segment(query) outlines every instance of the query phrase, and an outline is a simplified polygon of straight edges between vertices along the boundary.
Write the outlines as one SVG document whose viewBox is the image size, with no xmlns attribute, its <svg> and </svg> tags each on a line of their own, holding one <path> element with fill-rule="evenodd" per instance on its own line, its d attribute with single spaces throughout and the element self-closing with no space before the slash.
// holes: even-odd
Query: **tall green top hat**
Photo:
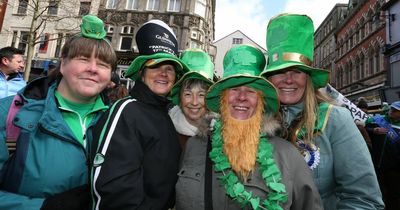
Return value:
<svg viewBox="0 0 400 210">
<path fill-rule="evenodd" d="M 139 79 L 139 71 L 143 69 L 143 67 L 151 67 L 155 66 L 164 61 L 169 61 L 173 63 L 175 67 L 177 79 L 187 71 L 187 67 L 184 66 L 181 61 L 177 56 L 178 52 L 178 43 L 175 35 L 171 28 L 167 24 L 160 20 L 150 20 L 142 25 L 139 29 L 136 34 L 136 41 L 138 48 L 140 56 L 136 57 L 131 64 L 125 74 L 125 76 L 135 80 Z"/>
<path fill-rule="evenodd" d="M 172 103 L 179 105 L 180 101 L 180 90 L 182 86 L 182 82 L 188 79 L 198 79 L 204 81 L 209 84 L 213 84 L 214 65 L 209 55 L 200 49 L 186 49 L 182 54 L 181 59 L 184 64 L 189 68 L 189 72 L 185 73 L 182 77 L 174 86 L 171 92 Z"/>
<path fill-rule="evenodd" d="M 259 76 L 266 63 L 265 56 L 259 49 L 249 45 L 238 45 L 231 48 L 226 54 L 223 61 L 223 65 L 224 69 L 223 78 L 210 87 L 206 97 L 206 103 L 209 109 L 215 112 L 220 112 L 220 96 L 222 91 L 226 89 L 244 85 L 263 92 L 265 104 L 264 108 L 265 112 L 277 112 L 279 107 L 279 102 L 277 92 L 274 86 L 264 78 Z"/>
<path fill-rule="evenodd" d="M 87 15 L 82 18 L 82 23 L 80 26 L 81 35 L 84 37 L 88 38 L 97 39 L 101 40 L 102 39 L 106 36 L 106 32 L 104 28 L 104 24 L 102 20 L 95 16 L 91 15 Z"/>
<path fill-rule="evenodd" d="M 282 14 L 272 19 L 271 19 L 267 27 L 267 41 L 268 57 L 269 61 L 265 69 L 261 75 L 266 77 L 289 67 L 296 67 L 311 77 L 313 85 L 317 88 L 326 86 L 329 78 L 329 71 L 311 67 L 313 61 L 314 45 L 314 29 L 312 19 L 305 15 L 293 14 Z"/>
</svg>

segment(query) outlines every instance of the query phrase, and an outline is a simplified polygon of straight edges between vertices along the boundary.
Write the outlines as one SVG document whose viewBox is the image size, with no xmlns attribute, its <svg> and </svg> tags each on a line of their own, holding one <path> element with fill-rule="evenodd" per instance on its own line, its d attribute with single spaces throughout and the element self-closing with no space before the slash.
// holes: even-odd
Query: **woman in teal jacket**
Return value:
<svg viewBox="0 0 400 210">
<path fill-rule="evenodd" d="M 268 25 L 267 34 L 268 38 L 267 43 L 269 63 L 262 74 L 278 89 L 279 99 L 281 103 L 282 124 L 283 128 L 282 136 L 295 145 L 303 156 L 313 173 L 314 180 L 320 193 L 325 210 L 348 209 L 384 209 L 382 197 L 367 146 L 351 117 L 349 111 L 345 108 L 328 104 L 329 99 L 317 89 L 326 86 L 329 76 L 329 72 L 325 70 L 311 67 L 313 55 L 314 30 L 312 21 L 307 15 L 284 14 L 271 19 Z"/>
<path fill-rule="evenodd" d="M 105 35 L 103 22 L 95 16 L 84 16 L 80 35 L 74 36 L 66 42 L 62 50 L 61 63 L 59 68 L 60 74 L 54 78 L 48 77 L 35 80 L 18 93 L 24 101 L 24 105 L 19 109 L 13 120 L 13 124 L 21 129 L 17 141 L 15 153 L 9 156 L 6 144 L 6 120 L 8 111 L 13 100 L 12 96 L 0 100 L 0 210 L 19 209 L 27 210 L 32 209 L 87 209 L 89 204 L 88 177 L 88 150 L 91 139 L 90 129 L 107 107 L 100 96 L 101 91 L 109 84 L 111 76 L 111 70 L 115 67 L 116 55 L 109 43 L 104 39 Z"/>
</svg>

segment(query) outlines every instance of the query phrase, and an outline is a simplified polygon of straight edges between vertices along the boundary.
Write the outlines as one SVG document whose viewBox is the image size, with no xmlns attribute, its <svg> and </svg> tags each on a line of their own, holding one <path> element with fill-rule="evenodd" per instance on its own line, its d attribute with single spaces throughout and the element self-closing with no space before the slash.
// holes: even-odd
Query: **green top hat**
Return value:
<svg viewBox="0 0 400 210">
<path fill-rule="evenodd" d="M 265 56 L 259 49 L 249 45 L 238 45 L 231 48 L 226 54 L 223 61 L 224 71 L 222 79 L 220 80 L 210 87 L 206 97 L 206 103 L 209 109 L 215 112 L 219 112 L 220 104 L 220 95 L 223 90 L 230 88 L 244 85 L 263 92 L 265 104 L 264 110 L 267 112 L 277 113 L 279 106 L 279 102 L 277 92 L 274 86 L 264 78 L 259 76 L 266 63 Z"/>
<path fill-rule="evenodd" d="M 175 35 L 172 29 L 165 23 L 163 21 L 154 19 L 147 22 L 142 25 L 137 32 L 135 37 L 137 45 L 139 52 L 139 56 L 134 59 L 131 64 L 128 68 L 125 74 L 125 77 L 129 77 L 133 80 L 137 80 L 139 77 L 139 72 L 145 67 L 150 67 L 155 66 L 163 62 L 168 61 L 172 62 L 174 64 L 176 72 L 176 81 L 184 74 L 183 73 L 187 72 L 187 68 L 177 56 L 178 52 L 178 43 Z"/>
<path fill-rule="evenodd" d="M 265 69 L 260 75 L 268 77 L 268 76 L 278 72 L 289 67 L 295 67 L 307 74 L 311 77 L 314 87 L 318 88 L 326 86 L 329 79 L 329 71 L 311 67 L 313 61 L 314 47 L 314 29 L 312 19 L 305 15 L 291 14 L 281 14 L 269 21 L 267 28 L 267 41 L 268 57 L 269 61 Z"/>
<path fill-rule="evenodd" d="M 188 49 L 184 51 L 181 57 L 182 62 L 188 66 L 190 72 L 185 73 L 182 77 L 174 86 L 171 92 L 171 99 L 174 104 L 179 105 L 180 101 L 180 91 L 182 86 L 182 82 L 188 79 L 198 79 L 204 81 L 210 85 L 213 84 L 214 65 L 209 55 L 200 49 Z"/>
<path fill-rule="evenodd" d="M 95 16 L 91 15 L 84 15 L 82 19 L 82 23 L 80 26 L 80 30 L 83 37 L 101 40 L 106 36 L 106 32 L 104 28 L 104 24 L 102 20 Z"/>
</svg>

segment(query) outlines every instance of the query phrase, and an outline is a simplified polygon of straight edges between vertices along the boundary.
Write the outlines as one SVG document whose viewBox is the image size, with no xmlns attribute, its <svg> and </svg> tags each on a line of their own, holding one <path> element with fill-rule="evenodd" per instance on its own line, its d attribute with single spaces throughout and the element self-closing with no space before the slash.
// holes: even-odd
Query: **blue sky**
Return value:
<svg viewBox="0 0 400 210">
<path fill-rule="evenodd" d="M 333 8 L 336 3 L 348 3 L 348 0 L 216 0 L 216 6 L 215 29 L 216 31 L 215 36 L 215 40 L 218 40 L 231 33 L 237 30 L 240 30 L 254 41 L 265 48 L 266 32 L 266 27 L 270 18 L 278 14 L 287 12 L 305 14 L 313 18 L 315 30 Z"/>
</svg>

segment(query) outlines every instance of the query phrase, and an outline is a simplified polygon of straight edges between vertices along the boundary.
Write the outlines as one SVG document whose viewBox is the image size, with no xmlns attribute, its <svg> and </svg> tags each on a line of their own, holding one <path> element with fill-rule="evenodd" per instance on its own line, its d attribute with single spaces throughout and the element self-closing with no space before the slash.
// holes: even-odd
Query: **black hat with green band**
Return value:
<svg viewBox="0 0 400 210">
<path fill-rule="evenodd" d="M 139 29 L 136 34 L 136 41 L 140 55 L 134 59 L 125 74 L 125 77 L 131 78 L 133 80 L 137 80 L 139 77 L 139 72 L 145 67 L 152 67 L 157 65 L 163 62 L 168 61 L 174 64 L 177 78 L 179 78 L 187 71 L 187 67 L 182 64 L 181 60 L 177 57 L 178 53 L 178 43 L 175 35 L 171 28 L 167 24 L 160 20 L 152 20 L 143 24 Z"/>
</svg>

